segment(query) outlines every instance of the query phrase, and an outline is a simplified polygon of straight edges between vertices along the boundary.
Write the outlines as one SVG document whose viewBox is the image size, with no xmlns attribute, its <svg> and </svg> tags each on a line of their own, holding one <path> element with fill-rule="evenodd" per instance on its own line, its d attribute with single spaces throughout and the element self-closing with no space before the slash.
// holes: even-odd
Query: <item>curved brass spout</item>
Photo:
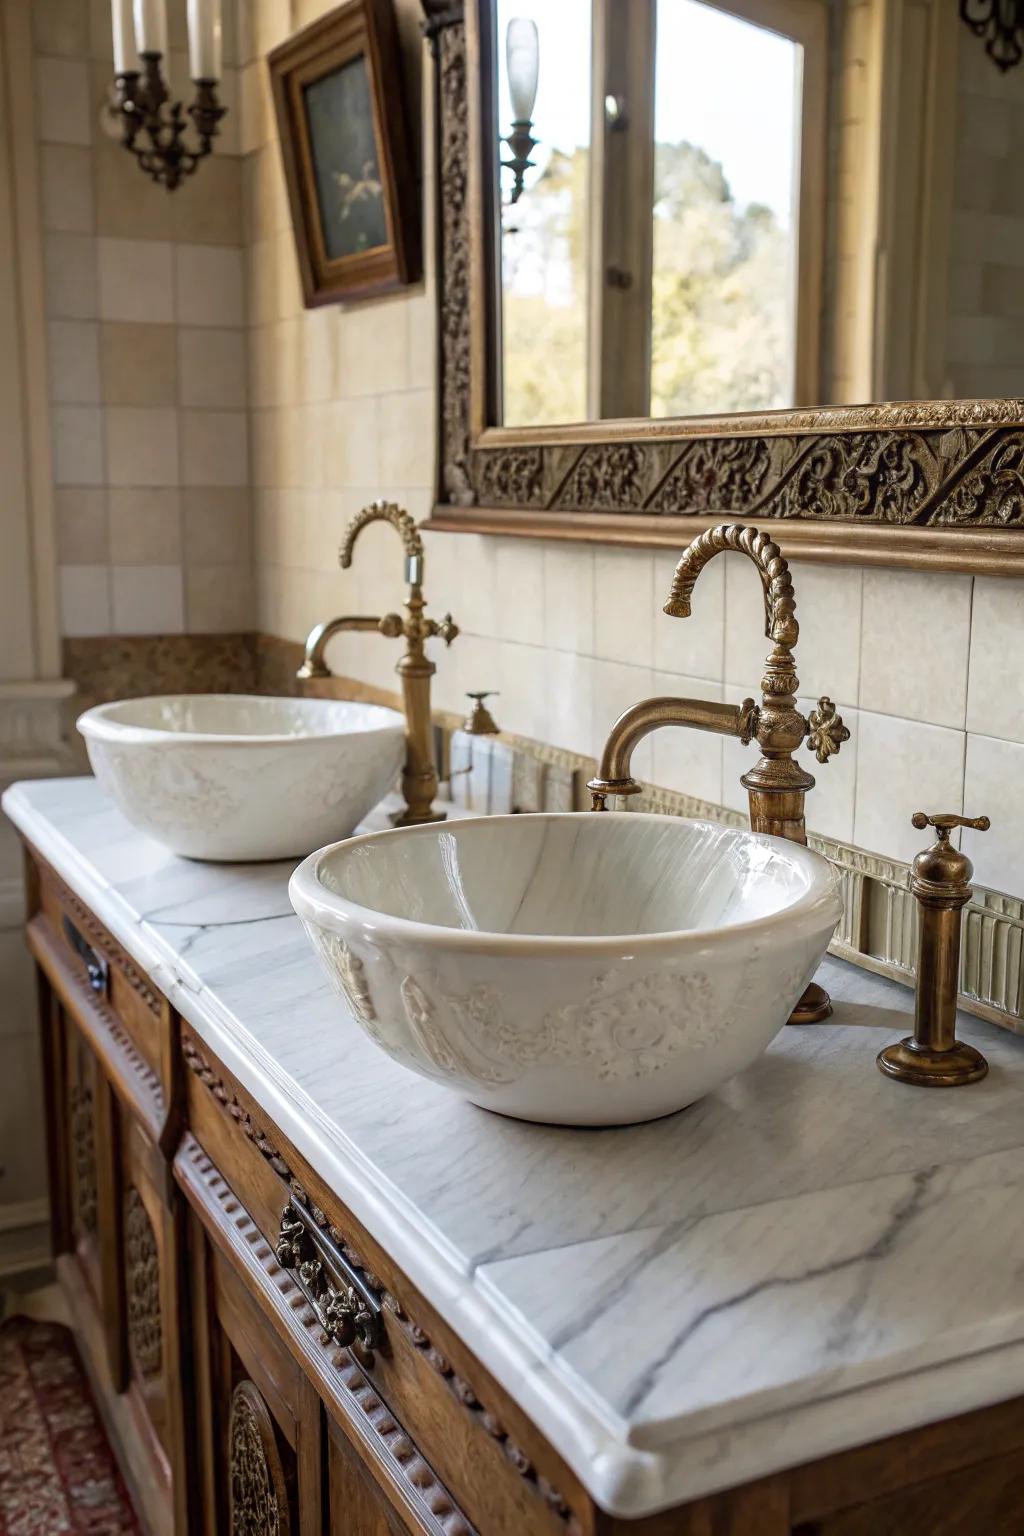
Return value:
<svg viewBox="0 0 1024 1536">
<path fill-rule="evenodd" d="M 648 735 L 663 726 L 674 725 L 738 737 L 744 745 L 749 743 L 756 728 L 758 713 L 753 699 L 747 698 L 740 706 L 671 697 L 659 697 L 642 701 L 626 710 L 615 723 L 606 743 L 597 777 L 588 782 L 593 810 L 605 810 L 607 797 L 613 795 L 626 796 L 642 792 L 642 785 L 631 777 L 631 759 L 636 746 Z"/>
<path fill-rule="evenodd" d="M 392 502 L 375 501 L 360 511 L 347 527 L 338 552 L 341 568 L 350 568 L 356 538 L 373 521 L 387 521 L 401 537 L 405 553 L 405 578 L 409 588 L 405 604 L 407 617 L 392 613 L 380 618 L 352 617 L 337 619 L 315 627 L 307 639 L 304 661 L 296 674 L 301 680 L 331 676 L 323 655 L 330 637 L 343 630 L 375 630 L 387 638 L 405 637 L 408 647 L 395 668 L 401 679 L 406 722 L 406 758 L 401 781 L 407 810 L 396 819 L 398 825 L 410 825 L 444 819 L 431 807 L 438 783 L 434 754 L 430 699 L 430 680 L 437 668 L 425 653 L 425 641 L 435 635 L 450 645 L 459 632 L 449 613 L 440 621 L 425 617 L 425 602 L 422 591 L 424 556 L 421 534 L 409 513 Z"/>
<path fill-rule="evenodd" d="M 319 624 L 310 632 L 305 644 L 304 659 L 295 676 L 300 680 L 328 679 L 332 674 L 325 661 L 326 648 L 331 639 L 338 633 L 375 631 L 392 638 L 401 633 L 402 621 L 398 614 L 389 614 L 381 618 L 358 616 L 341 617 Z"/>
<path fill-rule="evenodd" d="M 806 792 L 816 780 L 794 760 L 793 754 L 805 737 L 823 764 L 850 736 L 830 699 L 823 697 L 808 719 L 796 708 L 798 683 L 793 652 L 799 633 L 792 579 L 778 544 L 756 528 L 722 524 L 699 535 L 684 552 L 677 565 L 664 611 L 672 617 L 690 617 L 693 588 L 702 570 L 715 555 L 728 551 L 745 554 L 757 568 L 763 589 L 766 638 L 772 643 L 761 682 L 762 698 L 759 707 L 750 699 L 738 707 L 698 701 L 661 698 L 642 701 L 619 717 L 608 738 L 597 777 L 588 783 L 595 810 L 603 810 L 608 794 L 631 795 L 642 788 L 630 775 L 631 756 L 637 742 L 662 725 L 681 725 L 738 736 L 745 743 L 755 738 L 762 752 L 759 761 L 740 779 L 748 794 L 751 830 L 806 843 L 804 808 Z M 794 1011 L 791 1022 L 807 1022 L 826 1017 L 831 1010 L 827 995 L 812 983 Z"/>
</svg>

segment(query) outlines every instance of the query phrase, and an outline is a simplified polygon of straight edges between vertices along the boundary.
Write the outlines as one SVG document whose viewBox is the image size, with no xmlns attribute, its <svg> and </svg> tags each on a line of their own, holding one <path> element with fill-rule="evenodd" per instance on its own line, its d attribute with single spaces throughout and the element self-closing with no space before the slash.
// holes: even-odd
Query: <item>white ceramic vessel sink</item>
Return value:
<svg viewBox="0 0 1024 1536">
<path fill-rule="evenodd" d="M 77 720 L 96 776 L 129 821 L 179 854 L 206 860 L 264 860 L 303 855 L 327 840 L 347 836 L 392 786 L 403 761 L 405 728 L 401 714 L 379 706 L 352 702 L 250 695 L 209 695 L 150 697 L 111 703 L 88 710 Z"/>
<path fill-rule="evenodd" d="M 700 1098 L 754 1061 L 781 1028 L 824 954 L 842 910 L 836 880 L 825 858 L 786 841 L 675 817 L 629 813 L 501 816 L 370 834 L 322 850 L 304 861 L 292 876 L 289 896 L 319 954 L 364 1031 L 394 1059 L 489 1109 L 531 1120 L 574 1125 L 626 1124 L 666 1115 Z"/>
</svg>

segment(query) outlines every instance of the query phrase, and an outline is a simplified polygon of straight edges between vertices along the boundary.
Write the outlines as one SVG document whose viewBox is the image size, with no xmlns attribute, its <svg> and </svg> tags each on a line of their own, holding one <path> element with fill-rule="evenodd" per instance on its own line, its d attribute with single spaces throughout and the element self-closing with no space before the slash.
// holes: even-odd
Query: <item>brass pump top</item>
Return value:
<svg viewBox="0 0 1024 1536">
<path fill-rule="evenodd" d="M 949 888 L 951 894 L 963 887 L 969 887 L 974 872 L 972 863 L 966 855 L 950 843 L 950 832 L 959 826 L 982 831 L 990 829 L 989 817 L 968 818 L 952 813 L 929 815 L 919 810 L 911 817 L 914 828 L 921 830 L 930 825 L 938 832 L 937 841 L 917 855 L 913 862 L 913 888 L 916 894 L 928 894 L 914 889 L 918 884 L 931 888 L 940 887 Z"/>
</svg>

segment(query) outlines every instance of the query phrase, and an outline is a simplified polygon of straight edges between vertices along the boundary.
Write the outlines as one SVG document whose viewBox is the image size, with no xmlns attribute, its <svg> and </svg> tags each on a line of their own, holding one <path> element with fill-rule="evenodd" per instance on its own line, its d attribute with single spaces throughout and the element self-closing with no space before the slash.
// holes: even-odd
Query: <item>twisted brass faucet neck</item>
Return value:
<svg viewBox="0 0 1024 1536">
<path fill-rule="evenodd" d="M 698 536 L 685 550 L 676 567 L 669 596 L 663 611 L 671 617 L 690 617 L 693 590 L 700 573 L 715 555 L 728 551 L 745 554 L 756 566 L 764 589 L 765 635 L 778 646 L 791 651 L 799 638 L 799 627 L 795 614 L 796 607 L 792 581 L 787 563 L 778 545 L 767 535 L 755 528 L 742 525 L 721 525 Z"/>
<path fill-rule="evenodd" d="M 339 549 L 339 564 L 344 569 L 351 567 L 354 545 L 361 531 L 370 524 L 377 521 L 387 522 L 395 529 L 402 541 L 405 552 L 405 574 L 408 585 L 417 587 L 422 584 L 423 576 L 424 552 L 421 535 L 415 522 L 409 513 L 394 503 L 379 500 L 371 503 L 354 517 L 346 530 Z"/>
</svg>

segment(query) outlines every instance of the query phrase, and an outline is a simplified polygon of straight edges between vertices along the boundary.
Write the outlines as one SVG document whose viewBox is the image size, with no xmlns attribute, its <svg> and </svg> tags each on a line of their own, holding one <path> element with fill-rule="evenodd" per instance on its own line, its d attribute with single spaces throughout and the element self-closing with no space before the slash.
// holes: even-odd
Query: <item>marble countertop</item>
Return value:
<svg viewBox="0 0 1024 1536">
<path fill-rule="evenodd" d="M 3 796 L 6 813 L 143 966 L 189 1022 L 551 1440 L 601 1506 L 634 1517 L 786 1467 L 1024 1392 L 1024 1040 L 963 1016 L 960 1033 L 984 1050 L 992 1069 L 984 1083 L 949 1092 L 917 1090 L 885 1080 L 873 1065 L 879 1047 L 911 1029 L 912 992 L 832 960 L 819 973 L 836 1002 L 833 1021 L 783 1032 L 755 1066 L 689 1110 L 648 1126 L 587 1132 L 504 1121 L 403 1070 L 374 1047 L 327 984 L 286 897 L 290 864 L 220 866 L 182 861 L 130 827 L 90 778 L 22 783 Z"/>
</svg>

